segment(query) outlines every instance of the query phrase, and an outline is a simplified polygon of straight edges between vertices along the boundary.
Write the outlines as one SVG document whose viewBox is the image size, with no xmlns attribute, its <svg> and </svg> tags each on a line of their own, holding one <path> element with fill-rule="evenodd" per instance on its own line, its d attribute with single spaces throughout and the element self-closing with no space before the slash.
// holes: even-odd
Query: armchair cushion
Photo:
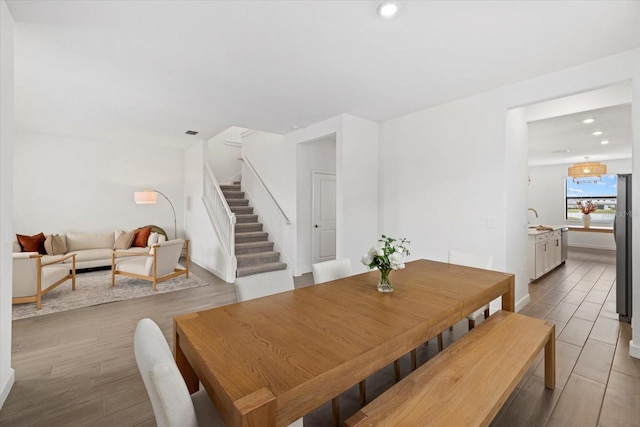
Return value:
<svg viewBox="0 0 640 427">
<path fill-rule="evenodd" d="M 40 254 L 46 254 L 44 245 L 46 238 L 43 232 L 37 234 L 32 236 L 24 235 L 17 234 L 16 236 L 19 243 L 23 252 L 37 252 Z"/>
</svg>

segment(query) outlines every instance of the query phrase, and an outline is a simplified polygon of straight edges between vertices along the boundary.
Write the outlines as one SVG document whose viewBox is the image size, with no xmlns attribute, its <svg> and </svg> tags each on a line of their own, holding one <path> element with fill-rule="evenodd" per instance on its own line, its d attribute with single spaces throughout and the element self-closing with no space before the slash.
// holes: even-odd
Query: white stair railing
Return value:
<svg viewBox="0 0 640 427">
<path fill-rule="evenodd" d="M 293 244 L 294 240 L 293 232 L 294 228 L 291 221 L 247 156 L 243 156 L 242 185 L 246 197 L 251 200 L 251 203 L 254 208 L 254 213 L 259 216 L 263 225 L 263 230 L 269 233 L 270 240 L 274 241 L 274 250 L 280 251 L 281 261 L 291 265 L 292 260 L 291 256 L 294 252 L 294 248 Z"/>
<path fill-rule="evenodd" d="M 217 235 L 224 249 L 226 257 L 226 276 L 225 280 L 230 283 L 235 280 L 237 265 L 237 260 L 235 254 L 235 231 L 236 217 L 229 207 L 218 182 L 208 164 L 204 163 L 205 172 L 203 175 L 203 200 L 208 214 L 211 220 Z"/>
</svg>

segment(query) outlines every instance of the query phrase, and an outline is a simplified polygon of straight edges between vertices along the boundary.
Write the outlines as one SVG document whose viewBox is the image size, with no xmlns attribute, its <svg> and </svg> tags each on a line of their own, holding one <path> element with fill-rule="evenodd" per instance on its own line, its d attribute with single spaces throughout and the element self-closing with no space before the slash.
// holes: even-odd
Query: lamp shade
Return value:
<svg viewBox="0 0 640 427">
<path fill-rule="evenodd" d="M 599 162 L 589 162 L 587 157 L 586 162 L 577 163 L 572 166 L 568 168 L 568 175 L 573 178 L 574 182 L 578 183 L 582 182 L 599 181 L 601 176 L 607 174 L 607 170 L 606 165 L 602 164 Z"/>
<path fill-rule="evenodd" d="M 136 204 L 155 204 L 157 201 L 157 194 L 155 191 L 145 190 L 146 191 L 138 192 L 134 192 L 134 199 Z"/>
</svg>

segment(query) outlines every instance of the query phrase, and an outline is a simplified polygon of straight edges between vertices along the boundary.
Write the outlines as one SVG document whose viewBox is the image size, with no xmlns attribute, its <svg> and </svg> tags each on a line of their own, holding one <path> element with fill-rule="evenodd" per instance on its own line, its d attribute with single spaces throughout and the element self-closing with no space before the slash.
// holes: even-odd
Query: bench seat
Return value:
<svg viewBox="0 0 640 427">
<path fill-rule="evenodd" d="M 349 427 L 380 426 L 488 426 L 533 363 L 540 351 L 545 348 L 545 387 L 555 389 L 555 326 L 543 320 L 504 311 L 498 311 L 426 363 L 411 373 L 347 420 L 345 425 Z"/>
</svg>

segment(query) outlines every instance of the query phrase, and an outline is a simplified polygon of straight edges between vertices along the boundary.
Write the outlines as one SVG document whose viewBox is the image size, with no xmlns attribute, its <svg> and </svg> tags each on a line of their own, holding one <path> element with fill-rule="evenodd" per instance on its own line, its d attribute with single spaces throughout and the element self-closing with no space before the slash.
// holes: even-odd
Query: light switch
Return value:
<svg viewBox="0 0 640 427">
<path fill-rule="evenodd" d="M 486 227 L 489 229 L 495 229 L 496 225 L 496 221 L 494 216 L 487 216 L 486 219 Z"/>
</svg>

